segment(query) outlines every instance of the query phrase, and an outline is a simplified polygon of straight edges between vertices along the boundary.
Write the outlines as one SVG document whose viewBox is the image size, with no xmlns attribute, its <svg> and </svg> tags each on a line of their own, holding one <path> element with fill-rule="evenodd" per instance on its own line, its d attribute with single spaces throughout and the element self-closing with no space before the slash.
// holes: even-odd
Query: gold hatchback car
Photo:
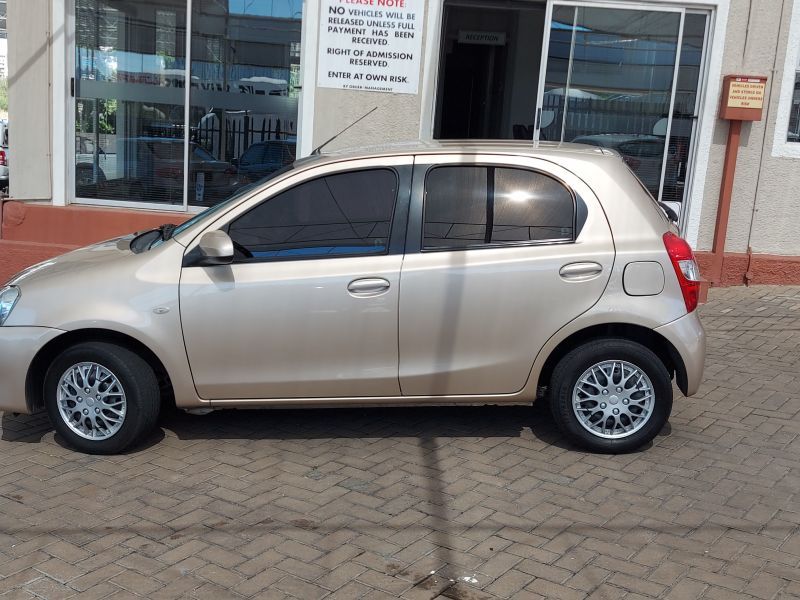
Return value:
<svg viewBox="0 0 800 600">
<path fill-rule="evenodd" d="M 155 425 L 165 401 L 183 409 L 361 405 L 528 404 L 540 397 L 548 399 L 557 426 L 578 445 L 601 453 L 630 451 L 653 439 L 668 419 L 673 401 L 672 378 L 687 397 L 695 393 L 702 378 L 706 338 L 696 311 L 700 280 L 691 249 L 662 210 L 614 151 L 596 147 L 562 144 L 440 142 L 398 146 L 367 152 L 331 154 L 305 158 L 177 227 L 171 225 L 90 246 L 31 267 L 13 278 L 0 292 L 0 409 L 25 413 L 46 409 L 57 432 L 72 446 L 89 453 L 119 453 L 143 438 Z"/>
</svg>

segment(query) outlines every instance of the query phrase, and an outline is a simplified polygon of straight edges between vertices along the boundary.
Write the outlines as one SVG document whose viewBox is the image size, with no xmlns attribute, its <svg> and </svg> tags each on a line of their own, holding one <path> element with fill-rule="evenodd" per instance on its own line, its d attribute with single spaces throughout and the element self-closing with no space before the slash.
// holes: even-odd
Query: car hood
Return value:
<svg viewBox="0 0 800 600">
<path fill-rule="evenodd" d="M 9 285 L 25 285 L 43 279 L 72 272 L 77 273 L 95 268 L 102 264 L 121 259 L 127 256 L 133 256 L 130 246 L 130 242 L 135 235 L 131 234 L 84 247 L 30 266 L 17 274 L 9 281 Z"/>
</svg>

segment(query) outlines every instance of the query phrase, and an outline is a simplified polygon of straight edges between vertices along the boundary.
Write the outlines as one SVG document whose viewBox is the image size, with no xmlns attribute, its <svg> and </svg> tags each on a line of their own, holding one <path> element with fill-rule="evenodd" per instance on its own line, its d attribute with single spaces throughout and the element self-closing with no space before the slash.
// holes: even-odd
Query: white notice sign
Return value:
<svg viewBox="0 0 800 600">
<path fill-rule="evenodd" d="M 418 90 L 420 59 L 424 13 L 424 0 L 322 0 L 319 39 L 318 86 L 331 88 L 416 94 Z"/>
</svg>

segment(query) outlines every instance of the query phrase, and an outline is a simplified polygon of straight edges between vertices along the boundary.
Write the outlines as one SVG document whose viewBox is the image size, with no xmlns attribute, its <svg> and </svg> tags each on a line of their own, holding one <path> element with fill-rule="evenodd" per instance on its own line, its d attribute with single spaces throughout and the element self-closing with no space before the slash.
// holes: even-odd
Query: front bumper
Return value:
<svg viewBox="0 0 800 600">
<path fill-rule="evenodd" d="M 50 341 L 64 332 L 60 330 L 43 327 L 25 327 L 3 326 L 0 329 L 0 411 L 27 413 L 31 412 L 26 401 L 26 379 L 30 365 L 39 350 Z"/>
<path fill-rule="evenodd" d="M 669 340 L 680 356 L 684 366 L 684 373 L 678 375 L 679 386 L 686 396 L 695 395 L 702 381 L 706 354 L 706 335 L 696 310 L 682 317 L 654 330 Z M 680 380 L 685 376 L 685 381 Z"/>
</svg>

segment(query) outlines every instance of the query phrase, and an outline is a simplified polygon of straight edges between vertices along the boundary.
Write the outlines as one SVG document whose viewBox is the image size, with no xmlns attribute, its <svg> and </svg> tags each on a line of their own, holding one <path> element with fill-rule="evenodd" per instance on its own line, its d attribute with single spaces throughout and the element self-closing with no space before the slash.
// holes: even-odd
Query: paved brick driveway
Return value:
<svg viewBox="0 0 800 600">
<path fill-rule="evenodd" d="M 711 339 L 707 378 L 697 398 L 678 398 L 670 427 L 644 452 L 622 456 L 591 456 L 567 447 L 543 407 L 227 412 L 204 417 L 182 415 L 171 418 L 148 447 L 122 457 L 87 457 L 62 448 L 43 418 L 3 416 L 0 457 L 0 594 L 23 598 L 175 597 L 344 598 L 445 598 L 461 600 L 489 598 L 800 598 L 800 288 L 712 289 L 711 302 L 701 310 Z"/>
</svg>

